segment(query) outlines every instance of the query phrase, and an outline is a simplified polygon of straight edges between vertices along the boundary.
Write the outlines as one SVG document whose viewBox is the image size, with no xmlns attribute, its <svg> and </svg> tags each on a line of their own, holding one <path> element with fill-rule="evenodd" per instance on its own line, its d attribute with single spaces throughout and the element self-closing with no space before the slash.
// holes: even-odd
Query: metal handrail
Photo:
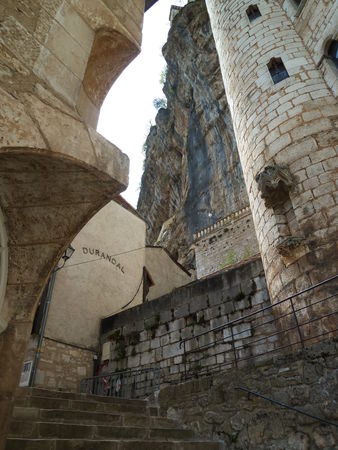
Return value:
<svg viewBox="0 0 338 450">
<path fill-rule="evenodd" d="M 153 367 L 143 368 L 134 370 L 130 369 L 108 373 L 103 373 L 94 377 L 82 379 L 80 383 L 80 393 L 86 393 L 91 395 L 95 395 L 128 399 L 133 398 L 144 398 L 151 395 L 156 391 L 160 389 L 161 375 L 159 366 L 155 366 Z"/>
<path fill-rule="evenodd" d="M 302 410 L 273 399 L 257 392 L 250 390 L 245 387 L 241 386 L 235 386 L 234 389 L 236 390 L 240 390 L 246 392 L 250 395 L 253 395 L 263 399 L 277 405 L 282 407 L 293 411 L 311 418 L 319 421 L 328 425 L 334 426 L 338 428 L 338 424 L 333 422 L 328 421 L 312 414 L 306 412 Z"/>
<path fill-rule="evenodd" d="M 337 278 L 338 278 L 338 274 L 303 290 L 273 304 L 265 307 L 241 317 L 228 322 L 226 324 L 220 325 L 202 333 L 196 335 L 189 338 L 182 339 L 180 342 L 180 349 L 184 343 L 198 338 L 209 333 L 219 331 L 229 326 L 232 326 L 234 323 L 242 321 L 247 318 L 251 317 L 281 304 L 312 290 Z M 292 313 L 287 313 L 290 314 Z"/>
<path fill-rule="evenodd" d="M 180 345 L 183 349 L 184 378 L 203 375 L 218 371 L 220 367 L 233 366 L 238 367 L 238 363 L 261 357 L 264 358 L 269 354 L 278 352 L 287 348 L 293 348 L 299 345 L 303 348 L 307 342 L 318 342 L 328 335 L 334 336 L 338 329 L 328 330 L 324 321 L 338 313 L 334 305 L 328 303 L 325 312 L 320 305 L 337 297 L 336 291 L 312 300 L 313 296 L 304 296 L 305 305 L 294 302 L 293 299 L 311 291 L 329 282 L 338 279 L 338 274 L 288 297 L 272 305 L 267 306 L 191 337 L 181 341 Z M 323 323 L 323 327 L 319 334 L 315 328 L 310 330 L 309 326 L 315 322 Z M 280 305 L 284 305 L 288 302 L 287 308 L 281 308 L 281 314 L 272 314 Z M 210 341 L 206 343 L 199 340 L 202 336 L 208 336 Z M 274 329 L 265 334 L 265 327 L 272 325 Z M 265 343 L 269 346 L 262 352 L 259 346 Z M 228 330 L 226 335 L 218 336 L 218 332 Z M 319 313 L 312 309 L 319 304 Z M 192 342 L 190 348 L 186 349 L 187 342 Z M 307 318 L 303 317 L 302 312 L 307 312 Z M 267 310 L 270 317 L 265 317 Z M 294 333 L 299 334 L 296 340 Z M 205 361 L 210 357 L 214 358 L 209 361 Z M 286 320 L 286 328 L 282 323 Z M 260 335 L 253 337 L 259 331 Z M 331 327 L 334 322 L 329 322 Z M 222 344 L 226 345 L 225 349 Z M 193 345 L 196 341 L 197 345 Z"/>
</svg>

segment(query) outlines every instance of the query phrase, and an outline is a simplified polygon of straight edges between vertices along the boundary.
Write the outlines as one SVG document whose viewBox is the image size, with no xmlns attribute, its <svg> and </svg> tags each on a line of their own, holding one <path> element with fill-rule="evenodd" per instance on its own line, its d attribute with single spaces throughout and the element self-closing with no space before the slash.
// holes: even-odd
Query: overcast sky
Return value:
<svg viewBox="0 0 338 450">
<path fill-rule="evenodd" d="M 142 50 L 140 55 L 125 69 L 108 94 L 103 104 L 98 125 L 98 131 L 130 157 L 129 188 L 122 194 L 129 203 L 136 207 L 142 173 L 143 159 L 142 147 L 149 131 L 150 123 L 154 124 L 157 112 L 152 103 L 155 98 L 164 97 L 160 83 L 160 75 L 166 64 L 161 52 L 162 47 L 166 41 L 169 28 L 169 15 L 171 5 L 181 5 L 186 4 L 188 0 L 159 0 L 145 15 L 144 20 Z"/>
</svg>

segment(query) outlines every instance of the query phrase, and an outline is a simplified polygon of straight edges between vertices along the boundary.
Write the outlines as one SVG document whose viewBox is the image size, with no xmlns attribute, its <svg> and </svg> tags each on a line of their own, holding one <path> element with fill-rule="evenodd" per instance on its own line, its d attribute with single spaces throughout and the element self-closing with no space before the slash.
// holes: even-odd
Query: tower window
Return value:
<svg viewBox="0 0 338 450">
<path fill-rule="evenodd" d="M 259 17 L 261 17 L 261 14 L 257 5 L 250 5 L 246 12 L 250 22 L 251 22 L 258 18 Z"/>
<path fill-rule="evenodd" d="M 338 41 L 336 40 L 332 40 L 329 45 L 327 52 L 327 57 L 331 60 L 332 60 L 336 67 L 338 68 Z"/>
<path fill-rule="evenodd" d="M 289 75 L 283 63 L 281 58 L 272 58 L 268 64 L 268 68 L 271 76 L 273 80 L 274 84 L 276 84 L 289 77 Z"/>
</svg>

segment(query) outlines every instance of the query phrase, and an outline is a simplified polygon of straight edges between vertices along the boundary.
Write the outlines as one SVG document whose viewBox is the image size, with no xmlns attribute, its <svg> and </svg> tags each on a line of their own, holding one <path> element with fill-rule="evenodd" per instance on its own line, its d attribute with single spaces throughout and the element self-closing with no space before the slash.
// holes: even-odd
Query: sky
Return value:
<svg viewBox="0 0 338 450">
<path fill-rule="evenodd" d="M 160 0 L 146 12 L 144 18 L 142 48 L 140 55 L 134 59 L 115 82 L 108 94 L 102 106 L 97 130 L 107 139 L 113 143 L 122 151 L 128 155 L 130 160 L 129 187 L 122 195 L 132 206 L 136 207 L 138 198 L 143 166 L 144 157 L 142 149 L 150 128 L 150 124 L 155 124 L 155 117 L 157 112 L 153 104 L 153 99 L 164 97 L 160 80 L 161 73 L 166 66 L 161 50 L 166 41 L 170 25 L 169 20 L 170 8 L 172 4 L 181 6 L 187 3 L 187 0 Z"/>
</svg>

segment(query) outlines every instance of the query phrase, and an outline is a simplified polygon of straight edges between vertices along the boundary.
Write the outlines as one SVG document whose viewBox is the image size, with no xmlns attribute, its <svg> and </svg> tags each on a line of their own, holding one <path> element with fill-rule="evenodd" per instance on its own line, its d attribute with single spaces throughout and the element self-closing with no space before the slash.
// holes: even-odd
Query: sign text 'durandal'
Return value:
<svg viewBox="0 0 338 450">
<path fill-rule="evenodd" d="M 125 273 L 124 268 L 115 258 L 108 254 L 98 249 L 83 247 L 82 248 L 83 252 L 85 255 L 89 254 L 95 256 L 97 256 L 108 261 L 112 264 L 124 274 Z"/>
</svg>

